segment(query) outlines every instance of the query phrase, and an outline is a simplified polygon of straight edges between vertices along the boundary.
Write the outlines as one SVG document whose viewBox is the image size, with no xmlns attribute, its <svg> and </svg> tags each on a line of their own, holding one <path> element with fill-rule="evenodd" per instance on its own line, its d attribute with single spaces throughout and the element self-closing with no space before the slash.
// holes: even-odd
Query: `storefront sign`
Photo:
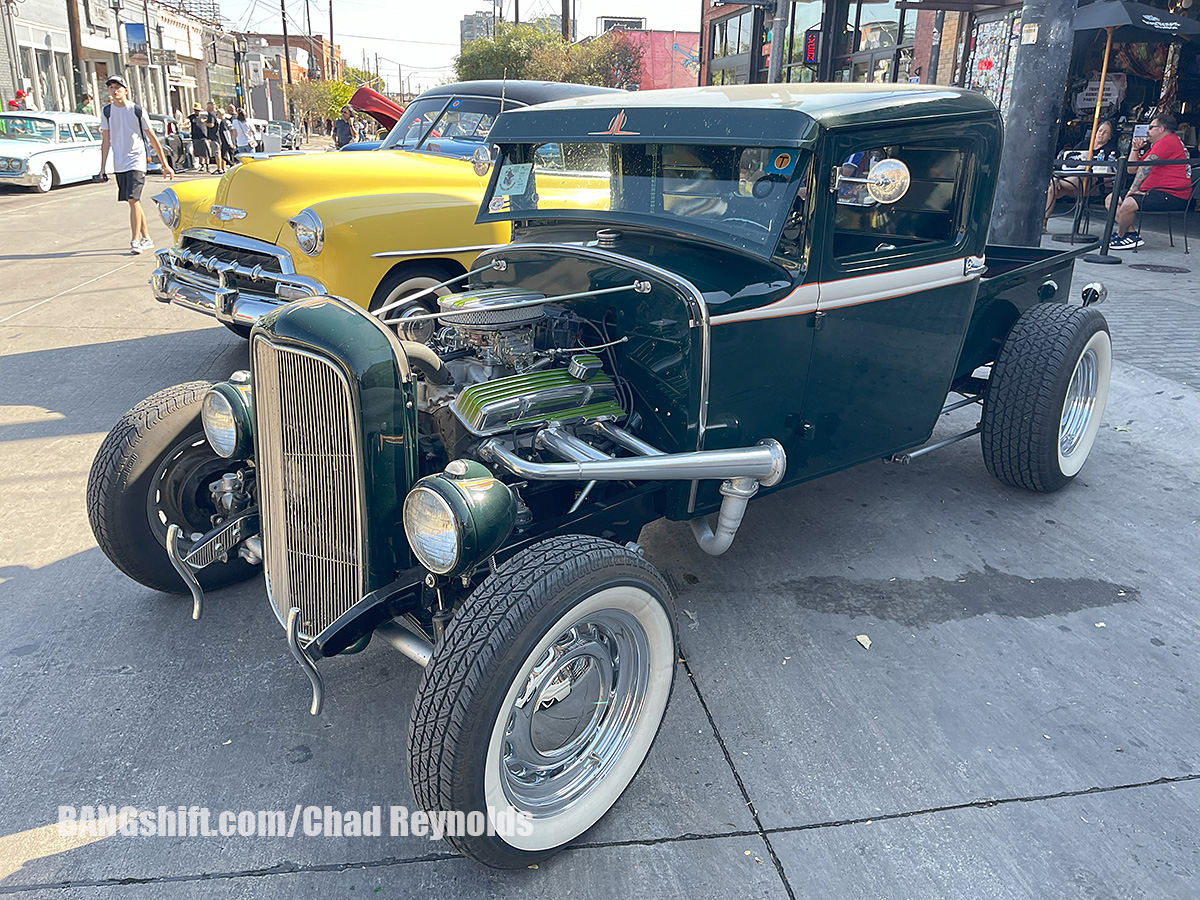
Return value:
<svg viewBox="0 0 1200 900">
<path fill-rule="evenodd" d="M 1126 73 L 1110 73 L 1107 76 L 1104 87 L 1104 95 L 1101 104 L 1101 110 L 1113 110 L 1119 107 L 1124 98 L 1126 91 Z M 1076 93 L 1073 99 L 1073 106 L 1077 114 L 1086 114 L 1094 111 L 1100 87 L 1099 79 L 1089 81 L 1088 86 L 1082 91 Z"/>
<path fill-rule="evenodd" d="M 807 29 L 804 35 L 803 60 L 804 64 L 814 65 L 818 63 L 819 41 L 820 29 Z"/>
</svg>

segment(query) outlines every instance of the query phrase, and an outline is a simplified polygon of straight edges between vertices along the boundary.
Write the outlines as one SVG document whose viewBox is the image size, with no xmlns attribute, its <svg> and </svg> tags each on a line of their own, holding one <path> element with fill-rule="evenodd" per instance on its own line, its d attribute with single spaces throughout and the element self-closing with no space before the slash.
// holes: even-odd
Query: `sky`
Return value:
<svg viewBox="0 0 1200 900">
<path fill-rule="evenodd" d="M 344 61 L 361 69 L 365 52 L 370 69 L 374 70 L 376 53 L 380 58 L 379 70 L 391 92 L 399 91 L 401 73 L 406 91 L 418 92 L 453 78 L 453 58 L 459 52 L 460 18 L 475 11 L 490 11 L 492 0 L 339 0 L 284 0 L 288 13 L 288 35 L 305 34 L 306 3 L 314 34 L 329 35 L 329 2 L 333 4 L 334 42 L 340 45 Z M 573 0 L 579 38 L 595 34 L 598 16 L 644 16 L 650 30 L 698 31 L 702 6 L 708 0 Z M 221 12 L 235 30 L 279 34 L 281 29 L 279 0 L 220 0 Z M 519 0 L 521 21 L 561 10 L 561 0 Z M 504 18 L 512 20 L 514 0 L 503 0 Z"/>
</svg>

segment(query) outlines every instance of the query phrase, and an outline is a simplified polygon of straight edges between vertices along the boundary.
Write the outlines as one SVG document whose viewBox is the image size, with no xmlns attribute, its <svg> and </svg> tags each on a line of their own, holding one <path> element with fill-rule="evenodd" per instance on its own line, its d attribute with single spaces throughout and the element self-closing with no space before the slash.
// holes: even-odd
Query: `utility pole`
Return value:
<svg viewBox="0 0 1200 900">
<path fill-rule="evenodd" d="M 520 15 L 519 4 L 520 0 L 513 0 L 514 6 L 513 20 L 515 24 L 520 25 Z"/>
<path fill-rule="evenodd" d="M 769 52 L 767 83 L 778 83 L 781 79 L 782 65 L 786 40 L 786 31 L 788 16 L 792 8 L 791 0 L 775 0 L 774 7 L 774 15 Z"/>
<path fill-rule="evenodd" d="M 315 54 L 313 50 L 312 36 L 311 13 L 309 0 L 305 0 L 306 28 L 309 50 L 309 60 L 308 64 L 309 78 L 312 79 L 314 68 L 313 58 Z"/>
<path fill-rule="evenodd" d="M 570 5 L 570 0 L 562 0 L 561 8 L 562 30 L 562 35 L 565 41 L 569 43 L 571 40 Z"/>
<path fill-rule="evenodd" d="M 380 75 L 379 55 L 377 52 L 375 55 L 375 78 L 378 83 Z"/>
<path fill-rule="evenodd" d="M 291 91 L 292 83 L 292 77 L 290 61 L 290 51 L 287 24 L 287 15 L 285 5 L 285 0 L 280 0 L 282 28 L 284 47 L 284 57 L 283 61 L 287 71 L 287 108 L 289 121 L 295 121 L 295 109 Z"/>
<path fill-rule="evenodd" d="M 86 75 L 80 33 L 80 28 L 78 4 L 73 0 L 67 0 L 68 23 L 70 34 L 71 53 L 73 58 L 74 94 L 69 110 L 73 111 L 82 100 L 82 96 L 87 87 Z M 98 98 L 94 103 L 95 108 L 100 109 Z M 14 78 L 14 85 L 20 85 Z"/>
<path fill-rule="evenodd" d="M 331 78 L 337 77 L 337 73 L 335 72 L 333 47 L 334 40 L 333 21 L 333 13 L 332 0 L 329 0 L 329 51 Z"/>
<path fill-rule="evenodd" d="M 989 243 L 1039 247 L 1044 212 L 1046 179 L 1050 171 L 1059 133 L 1074 35 L 1076 0 L 1025 0 L 1021 15 L 1022 36 L 1014 66 L 1015 72 L 1005 128 L 1005 137 L 994 203 Z"/>
</svg>

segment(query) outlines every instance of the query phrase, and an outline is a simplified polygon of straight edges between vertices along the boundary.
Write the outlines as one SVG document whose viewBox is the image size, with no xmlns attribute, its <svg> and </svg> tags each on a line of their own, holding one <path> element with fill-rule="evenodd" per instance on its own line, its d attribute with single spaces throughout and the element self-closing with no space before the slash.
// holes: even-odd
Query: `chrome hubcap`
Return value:
<svg viewBox="0 0 1200 900">
<path fill-rule="evenodd" d="M 40 187 L 43 191 L 47 191 L 51 186 L 53 177 L 51 171 L 48 166 L 44 166 L 40 175 Z"/>
<path fill-rule="evenodd" d="M 559 635 L 536 663 L 508 713 L 500 760 L 501 784 L 511 803 L 536 817 L 553 816 L 585 797 L 611 770 L 631 736 L 649 688 L 650 649 L 646 633 L 635 617 L 621 610 L 608 609 L 588 615 Z"/>
<path fill-rule="evenodd" d="M 1067 392 L 1060 422 L 1059 437 L 1059 453 L 1064 458 L 1069 458 L 1079 447 L 1090 425 L 1097 400 L 1099 384 L 1099 362 L 1095 351 L 1089 348 L 1077 363 Z"/>
</svg>

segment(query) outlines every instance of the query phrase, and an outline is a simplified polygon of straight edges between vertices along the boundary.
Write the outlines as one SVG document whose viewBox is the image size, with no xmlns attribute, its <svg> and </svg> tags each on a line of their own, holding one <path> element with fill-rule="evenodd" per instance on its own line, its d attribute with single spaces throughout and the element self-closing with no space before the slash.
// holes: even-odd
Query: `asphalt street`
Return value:
<svg viewBox="0 0 1200 900">
<path fill-rule="evenodd" d="M 403 748 L 418 669 L 384 646 L 327 665 L 327 710 L 310 718 L 308 682 L 292 661 L 259 579 L 209 596 L 201 621 L 190 620 L 190 602 L 141 588 L 100 554 L 88 526 L 83 496 L 92 456 L 121 413 L 150 393 L 181 381 L 224 378 L 247 363 L 244 343 L 207 318 L 153 301 L 146 283 L 154 258 L 129 256 L 127 216 L 112 187 L 87 184 L 39 196 L 0 189 L 0 785 L 0 894 L 53 898 L 445 896 L 558 898 L 1036 898 L 1193 899 L 1200 891 L 1200 392 L 1200 237 L 1187 256 L 1160 234 L 1118 266 L 1077 263 L 1073 294 L 1087 281 L 1106 281 L 1115 355 L 1111 398 L 1091 461 L 1073 486 L 1054 496 L 1009 489 L 989 477 L 973 439 L 899 466 L 874 463 L 753 502 L 731 551 L 714 559 L 699 551 L 685 525 L 660 521 L 644 530 L 640 543 L 676 591 L 682 646 L 672 704 L 648 762 L 613 810 L 574 846 L 534 870 L 489 871 L 422 837 L 60 837 L 58 807 L 100 804 L 241 811 L 412 806 Z M 947 415 L 939 434 L 972 426 L 971 410 Z M 1131 264 L 1188 268 L 1184 274 L 1133 269 Z M 170 235 L 155 217 L 150 229 L 161 247 Z"/>
</svg>

